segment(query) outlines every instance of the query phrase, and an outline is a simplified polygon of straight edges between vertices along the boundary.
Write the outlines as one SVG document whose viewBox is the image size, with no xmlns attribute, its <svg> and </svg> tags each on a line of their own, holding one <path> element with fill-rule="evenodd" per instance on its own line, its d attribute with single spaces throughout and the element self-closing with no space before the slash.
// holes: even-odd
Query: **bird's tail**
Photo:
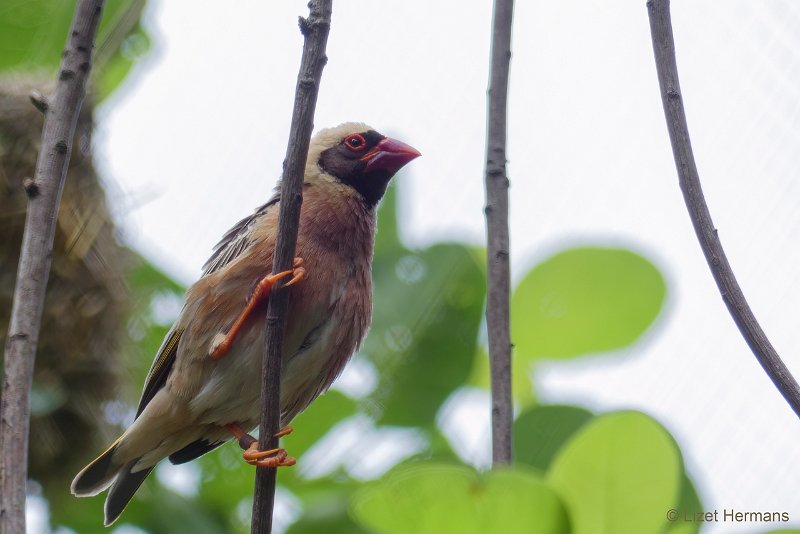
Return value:
<svg viewBox="0 0 800 534">
<path fill-rule="evenodd" d="M 140 486 L 152 470 L 153 467 L 132 471 L 140 458 L 136 458 L 123 464 L 115 460 L 115 454 L 122 440 L 122 436 L 97 458 L 88 465 L 76 476 L 71 485 L 72 494 L 79 497 L 86 497 L 96 495 L 111 486 L 105 502 L 105 526 L 109 525 L 117 519 Z"/>
<path fill-rule="evenodd" d="M 86 497 L 96 495 L 111 485 L 111 484 L 123 466 L 122 464 L 114 461 L 114 455 L 121 442 L 122 438 L 118 438 L 109 448 L 77 474 L 71 485 L 71 491 L 73 495 L 80 497 Z"/>
<path fill-rule="evenodd" d="M 109 526 L 119 517 L 135 493 L 153 469 L 153 467 L 146 468 L 132 473 L 132 469 L 140 458 L 138 458 L 126 464 L 120 469 L 117 477 L 110 489 L 105 502 L 104 512 L 105 514 L 104 525 Z"/>
</svg>

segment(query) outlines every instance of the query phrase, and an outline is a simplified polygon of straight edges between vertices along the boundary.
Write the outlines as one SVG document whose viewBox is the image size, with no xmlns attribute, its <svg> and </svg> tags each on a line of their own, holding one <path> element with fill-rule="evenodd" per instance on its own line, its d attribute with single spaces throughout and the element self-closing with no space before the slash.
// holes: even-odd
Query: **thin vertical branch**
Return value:
<svg viewBox="0 0 800 534">
<path fill-rule="evenodd" d="M 511 53 L 511 33 L 513 14 L 513 0 L 495 0 L 493 19 L 490 79 L 488 93 L 486 184 L 487 254 L 488 293 L 487 302 L 487 318 L 492 394 L 492 431 L 493 465 L 508 464 L 512 459 L 512 437 L 513 408 L 511 392 L 511 349 L 509 313 L 510 285 L 508 207 L 508 192 L 509 182 L 506 172 L 506 147 L 508 82 Z"/>
<path fill-rule="evenodd" d="M 764 333 L 751 310 L 733 273 L 719 239 L 703 194 L 690 140 L 679 81 L 671 22 L 669 0 L 649 0 L 647 4 L 657 71 L 663 106 L 681 188 L 690 217 L 705 257 L 725 303 L 738 328 L 762 367 L 797 415 L 800 416 L 800 388 Z"/>
<path fill-rule="evenodd" d="M 322 71 L 327 61 L 325 53 L 331 18 L 332 0 L 312 0 L 309 4 L 310 14 L 308 19 L 300 18 L 299 25 L 305 39 L 301 63 L 297 81 L 292 120 L 280 192 L 279 228 L 273 264 L 273 274 L 292 268 L 299 225 L 304 171 L 312 132 L 314 115 Z M 286 324 L 289 294 L 280 288 L 282 281 L 273 290 L 269 300 L 262 375 L 262 414 L 260 426 L 260 448 L 265 450 L 277 447 L 278 441 L 275 437 L 280 425 L 280 384 L 282 349 Z M 277 468 L 258 467 L 256 475 L 251 532 L 255 534 L 267 534 L 271 531 Z"/>
<path fill-rule="evenodd" d="M 25 186 L 29 199 L 8 334 L 5 343 L 4 373 L 0 411 L 0 531 L 5 534 L 25 532 L 25 498 L 29 428 L 29 398 L 47 281 L 49 276 L 58 209 L 70 158 L 77 119 L 85 94 L 85 86 L 90 70 L 95 37 L 102 10 L 103 0 L 79 0 L 62 57 L 58 78 L 53 96 L 37 107 L 46 113 L 34 180 L 27 180 Z"/>
</svg>

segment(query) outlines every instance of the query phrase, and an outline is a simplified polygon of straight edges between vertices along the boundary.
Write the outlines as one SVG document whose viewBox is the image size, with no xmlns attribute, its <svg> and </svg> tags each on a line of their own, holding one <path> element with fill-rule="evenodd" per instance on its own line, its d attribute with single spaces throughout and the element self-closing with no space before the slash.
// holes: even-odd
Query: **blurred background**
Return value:
<svg viewBox="0 0 800 534">
<path fill-rule="evenodd" d="M 759 533 L 800 527 L 800 424 L 756 362 L 723 306 L 693 233 L 677 183 L 657 86 L 645 2 L 518 2 L 515 14 L 508 131 L 511 214 L 516 467 L 499 473 L 485 473 L 490 461 L 488 370 L 484 319 L 483 158 L 491 3 L 405 1 L 401 3 L 336 2 L 315 123 L 320 128 L 358 119 L 415 147 L 424 155 L 399 174 L 381 207 L 374 269 L 375 319 L 367 341 L 332 390 L 297 419 L 285 445 L 299 465 L 280 473 L 275 523 L 278 533 L 457 532 Z M 181 306 L 182 295 L 223 233 L 272 194 L 284 156 L 302 42 L 296 16 L 308 14 L 305 2 L 184 2 L 108 0 L 98 41 L 93 88 L 79 123 L 61 211 L 32 401 L 29 532 L 102 532 L 102 498 L 75 500 L 68 492 L 70 479 L 129 423 L 152 356 Z M 800 374 L 798 239 L 800 232 L 800 5 L 790 0 L 675 1 L 672 10 L 679 69 L 695 153 L 707 200 L 732 266 L 761 324 L 791 370 Z M 33 173 L 42 117 L 27 101 L 30 89 L 48 93 L 75 5 L 69 0 L 6 0 L 0 14 L 0 326 L 5 336 L 26 205 L 20 182 Z M 253 474 L 233 444 L 194 463 L 159 466 L 110 533 L 249 532 Z M 696 511 L 716 511 L 718 522 L 685 521 Z M 765 513 L 749 520 L 725 519 L 724 511 Z"/>
</svg>

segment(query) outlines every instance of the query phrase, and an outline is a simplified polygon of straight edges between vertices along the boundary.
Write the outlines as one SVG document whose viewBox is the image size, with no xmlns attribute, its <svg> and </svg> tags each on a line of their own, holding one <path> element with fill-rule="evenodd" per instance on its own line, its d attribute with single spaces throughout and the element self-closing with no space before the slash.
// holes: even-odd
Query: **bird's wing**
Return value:
<svg viewBox="0 0 800 534">
<path fill-rule="evenodd" d="M 172 464 L 177 465 L 189 462 L 215 449 L 227 441 L 222 441 L 210 442 L 204 439 L 200 439 L 193 442 L 181 449 L 169 455 L 169 459 Z"/>
<path fill-rule="evenodd" d="M 137 410 L 136 417 L 137 419 L 144 409 L 166 382 L 167 378 L 176 358 L 179 342 L 184 330 L 173 327 L 167 335 L 152 364 L 145 382 L 142 395 Z"/>
<path fill-rule="evenodd" d="M 203 266 L 203 277 L 221 269 L 239 256 L 245 250 L 251 245 L 250 233 L 248 230 L 253 221 L 265 214 L 272 206 L 277 205 L 280 199 L 279 195 L 277 192 L 267 203 L 261 206 L 251 215 L 241 220 L 228 231 L 214 248 L 214 252 L 207 262 Z"/>
</svg>

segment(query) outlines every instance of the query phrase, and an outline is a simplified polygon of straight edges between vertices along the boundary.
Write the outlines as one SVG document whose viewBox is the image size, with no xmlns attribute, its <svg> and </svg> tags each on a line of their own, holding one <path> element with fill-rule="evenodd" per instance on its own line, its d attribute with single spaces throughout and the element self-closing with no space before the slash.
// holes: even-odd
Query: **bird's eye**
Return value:
<svg viewBox="0 0 800 534">
<path fill-rule="evenodd" d="M 344 143 L 347 148 L 353 151 L 358 152 L 363 151 L 366 147 L 366 142 L 363 136 L 359 134 L 351 134 L 344 139 Z"/>
</svg>

